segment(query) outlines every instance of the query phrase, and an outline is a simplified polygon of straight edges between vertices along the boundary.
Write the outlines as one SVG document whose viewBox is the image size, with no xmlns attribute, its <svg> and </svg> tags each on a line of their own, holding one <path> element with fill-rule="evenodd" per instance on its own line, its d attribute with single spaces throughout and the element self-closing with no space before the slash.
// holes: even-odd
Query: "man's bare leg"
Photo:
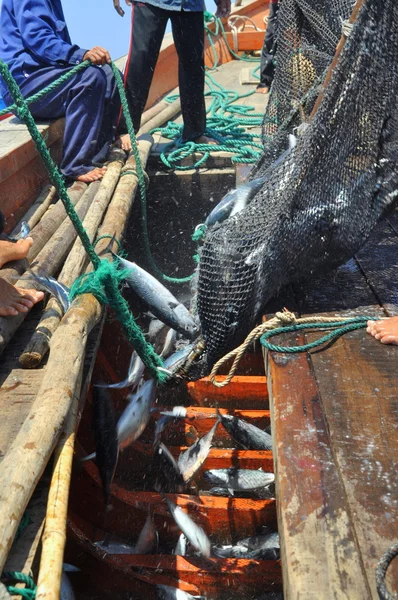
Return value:
<svg viewBox="0 0 398 600">
<path fill-rule="evenodd" d="M 200 144 L 217 145 L 218 143 L 216 140 L 205 135 L 202 135 L 200 136 L 194 140 L 196 144 Z"/>
<path fill-rule="evenodd" d="M 0 278 L 0 316 L 15 316 L 21 313 L 25 313 L 44 297 L 44 293 L 36 290 L 26 290 L 21 288 L 17 288 L 4 279 Z"/>
<path fill-rule="evenodd" d="M 270 88 L 268 87 L 257 87 L 255 91 L 255 93 L 257 93 L 264 94 L 264 95 L 269 93 L 270 92 Z"/>
<path fill-rule="evenodd" d="M 31 237 L 27 237 L 27 238 L 19 240 L 15 243 L 7 240 L 0 240 L 0 268 L 2 268 L 5 263 L 16 260 L 20 260 L 24 258 L 28 255 L 30 249 L 33 243 L 33 239 Z"/>
<path fill-rule="evenodd" d="M 103 168 L 94 168 L 90 171 L 77 177 L 76 178 L 77 181 L 81 181 L 87 183 L 89 183 L 102 179 L 105 174 L 107 169 L 106 167 L 101 167 Z"/>
<path fill-rule="evenodd" d="M 398 316 L 389 318 L 378 321 L 368 321 L 367 326 L 367 332 L 378 340 L 384 344 L 391 344 L 398 345 Z"/>
</svg>

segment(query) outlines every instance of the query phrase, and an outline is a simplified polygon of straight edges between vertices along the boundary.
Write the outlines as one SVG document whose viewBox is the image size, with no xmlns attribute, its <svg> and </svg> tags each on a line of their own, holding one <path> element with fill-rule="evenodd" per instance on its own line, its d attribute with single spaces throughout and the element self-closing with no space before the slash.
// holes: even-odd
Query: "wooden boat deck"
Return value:
<svg viewBox="0 0 398 600">
<path fill-rule="evenodd" d="M 241 83 L 242 76 L 248 69 L 251 71 L 260 65 L 260 60 L 250 63 L 235 60 L 221 65 L 216 70 L 209 73 L 216 82 L 229 90 L 236 92 L 240 95 L 247 94 L 255 89 L 257 84 L 258 80 L 253 79 L 253 83 Z M 249 96 L 237 100 L 232 104 L 253 107 L 252 113 L 260 113 L 264 114 L 268 100 L 268 95 L 254 93 Z M 151 157 L 151 165 L 156 164 L 158 168 L 162 166 L 159 155 L 163 152 L 170 140 L 163 137 L 159 133 L 154 135 L 155 142 L 152 148 Z M 231 153 L 214 151 L 207 161 L 206 166 L 210 168 L 231 166 L 231 159 L 233 155 Z M 201 157 L 201 154 L 196 154 L 184 160 L 183 165 L 192 164 Z M 261 127 L 250 126 L 246 129 L 251 133 L 261 134 Z M 180 113 L 172 120 L 178 124 L 182 124 L 182 117 Z M 212 97 L 206 97 L 206 107 L 209 108 L 213 99 Z M 204 91 L 208 91 L 207 84 Z"/>
<path fill-rule="evenodd" d="M 274 436 L 274 456 L 277 484 L 278 520 L 281 543 L 285 599 L 291 600 L 300 598 L 365 600 L 378 598 L 375 580 L 375 570 L 379 558 L 398 537 L 398 491 L 397 468 L 398 446 L 398 386 L 397 369 L 398 347 L 381 345 L 362 329 L 345 335 L 327 349 L 306 354 L 272 354 L 268 362 L 268 376 L 271 414 Z M 380 223 L 363 249 L 351 260 L 336 271 L 291 291 L 291 298 L 282 297 L 287 307 L 297 309 L 300 314 L 357 315 L 373 315 L 382 316 L 397 314 L 398 282 L 398 210 L 392 216 Z M 398 590 L 398 565 L 396 560 L 388 571 L 387 582 L 391 590 Z M 291 335 L 285 339 L 274 338 L 276 343 L 291 345 L 296 341 Z M 318 338 L 319 334 L 297 336 L 300 343 Z"/>
</svg>

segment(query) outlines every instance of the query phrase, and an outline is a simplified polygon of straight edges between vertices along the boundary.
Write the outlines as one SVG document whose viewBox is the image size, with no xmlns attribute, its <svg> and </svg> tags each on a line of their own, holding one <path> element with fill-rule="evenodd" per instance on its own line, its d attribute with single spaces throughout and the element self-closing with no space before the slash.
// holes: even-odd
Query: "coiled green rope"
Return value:
<svg viewBox="0 0 398 600">
<path fill-rule="evenodd" d="M 330 342 L 334 341 L 346 333 L 352 331 L 366 327 L 367 321 L 377 319 L 374 317 L 360 316 L 348 320 L 323 323 L 306 323 L 280 327 L 269 331 L 260 337 L 260 342 L 263 347 L 271 351 L 282 353 L 298 353 L 307 351 L 321 346 Z M 271 337 L 295 331 L 300 331 L 312 329 L 320 331 L 325 328 L 337 328 L 318 339 L 309 343 L 298 346 L 286 346 L 274 345 L 268 341 Z"/>
<path fill-rule="evenodd" d="M 25 123 L 48 172 L 50 179 L 63 203 L 67 214 L 71 220 L 80 239 L 94 267 L 94 272 L 77 280 L 74 285 L 72 291 L 73 295 L 91 292 L 104 304 L 109 304 L 115 312 L 124 330 L 127 337 L 155 379 L 162 383 L 167 378 L 166 374 L 158 370 L 157 366 L 162 366 L 163 361 L 154 351 L 152 346 L 147 342 L 141 330 L 131 314 L 128 304 L 120 292 L 121 278 L 117 272 L 116 265 L 100 260 L 69 198 L 62 175 L 54 162 L 38 129 L 18 86 L 5 63 L 0 60 L 0 73 L 14 101 L 15 111 L 20 119 Z M 136 162 L 136 168 L 141 196 L 145 197 L 145 179 L 134 134 L 134 130 L 128 107 L 121 76 L 116 66 L 111 64 L 121 98 L 122 106 Z M 66 73 L 40 93 L 44 94 L 60 86 L 77 72 L 75 67 Z M 81 69 L 91 66 L 90 61 L 85 61 L 80 65 Z"/>
</svg>

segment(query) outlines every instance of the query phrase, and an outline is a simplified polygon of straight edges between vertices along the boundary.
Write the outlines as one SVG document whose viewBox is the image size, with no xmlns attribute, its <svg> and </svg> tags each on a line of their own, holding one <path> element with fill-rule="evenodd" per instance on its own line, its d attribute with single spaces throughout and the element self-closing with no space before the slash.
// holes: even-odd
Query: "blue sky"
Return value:
<svg viewBox="0 0 398 600">
<path fill-rule="evenodd" d="M 100 45 L 108 49 L 113 59 L 117 59 L 128 52 L 130 29 L 130 19 L 131 9 L 125 5 L 125 0 L 120 0 L 121 5 L 125 11 L 125 16 L 121 17 L 117 14 L 113 6 L 113 0 L 62 0 L 63 7 L 70 34 L 73 42 L 84 48 L 90 48 L 96 45 Z M 215 7 L 213 0 L 206 0 L 207 8 L 214 13 Z"/>
</svg>

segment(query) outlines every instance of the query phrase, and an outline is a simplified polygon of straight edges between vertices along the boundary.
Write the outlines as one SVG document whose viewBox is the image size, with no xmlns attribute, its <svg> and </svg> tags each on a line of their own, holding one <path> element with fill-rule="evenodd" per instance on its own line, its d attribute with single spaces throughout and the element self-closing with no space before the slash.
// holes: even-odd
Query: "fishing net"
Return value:
<svg viewBox="0 0 398 600">
<path fill-rule="evenodd" d="M 268 300 L 276 294 L 283 285 L 324 272 L 344 262 L 357 251 L 386 210 L 392 206 L 397 196 L 398 174 L 398 105 L 396 98 L 398 79 L 398 2 L 394 0 L 365 0 L 353 29 L 349 35 L 318 109 L 309 124 L 295 129 L 303 123 L 308 123 L 316 95 L 309 92 L 330 62 L 340 35 L 341 24 L 352 8 L 352 2 L 324 0 L 282 0 L 279 16 L 276 80 L 264 124 L 265 152 L 251 174 L 251 179 L 266 174 L 266 183 L 244 210 L 208 231 L 202 247 L 198 278 L 197 308 L 207 349 L 207 367 L 240 343 L 255 324 Z M 271 163 L 287 146 L 287 134 L 293 131 L 298 135 L 297 146 L 277 165 Z M 288 116 L 293 110 L 294 114 L 289 122 Z M 309 98 L 300 103 L 304 94 Z"/>
</svg>

